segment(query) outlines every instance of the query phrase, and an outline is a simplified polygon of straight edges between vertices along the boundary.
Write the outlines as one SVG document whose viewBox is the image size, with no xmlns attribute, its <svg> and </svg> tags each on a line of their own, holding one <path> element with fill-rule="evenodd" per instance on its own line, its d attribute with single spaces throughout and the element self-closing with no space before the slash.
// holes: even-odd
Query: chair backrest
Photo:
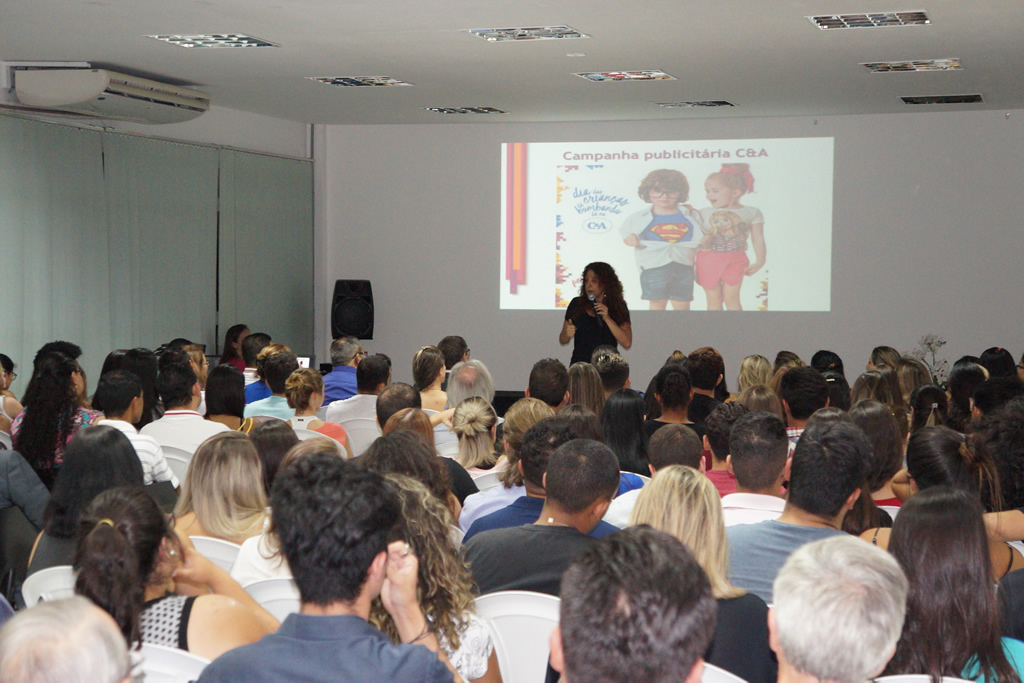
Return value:
<svg viewBox="0 0 1024 683">
<path fill-rule="evenodd" d="M 203 536 L 191 536 L 190 539 L 197 551 L 216 565 L 230 573 L 240 550 L 239 545 L 221 539 Z"/>
<path fill-rule="evenodd" d="M 455 525 L 451 525 L 449 528 L 449 536 L 456 548 L 461 547 L 465 536 L 465 532 L 462 529 Z"/>
<path fill-rule="evenodd" d="M 161 449 L 168 465 L 179 482 L 183 484 L 185 480 L 189 463 L 193 454 L 180 448 L 161 445 Z"/>
<path fill-rule="evenodd" d="M 326 438 L 336 443 L 341 451 L 344 453 L 344 446 L 334 438 L 316 431 L 302 428 L 295 428 L 294 431 L 299 440 L 302 441 L 318 438 Z"/>
<path fill-rule="evenodd" d="M 636 476 L 642 480 L 645 486 L 649 483 L 651 482 L 651 477 L 640 474 L 636 474 L 635 476 Z"/>
<path fill-rule="evenodd" d="M 454 442 L 445 442 L 436 444 L 436 451 L 439 456 L 447 457 L 451 457 L 453 458 L 457 456 L 459 451 L 459 445 L 458 440 Z"/>
<path fill-rule="evenodd" d="M 746 683 L 745 679 L 739 677 L 717 666 L 705 662 L 704 670 L 701 680 L 702 683 Z"/>
<path fill-rule="evenodd" d="M 316 418 L 322 421 L 327 421 L 326 418 L 328 405 L 324 405 L 316 411 Z"/>
<path fill-rule="evenodd" d="M 926 674 L 902 674 L 898 675 L 892 675 L 880 677 L 873 679 L 877 683 L 930 683 L 931 677 Z M 940 679 L 942 683 L 968 683 L 966 679 L 944 676 Z"/>
<path fill-rule="evenodd" d="M 478 597 L 475 602 L 478 615 L 488 624 L 497 655 L 502 680 L 506 683 L 530 683 L 544 679 L 548 660 L 549 649 L 548 640 L 553 629 L 558 625 L 560 600 L 555 596 L 525 591 L 502 591 Z"/>
<path fill-rule="evenodd" d="M 254 582 L 243 587 L 251 597 L 279 621 L 283 621 L 290 614 L 298 612 L 301 604 L 299 592 L 292 578 L 272 578 Z"/>
<path fill-rule="evenodd" d="M 894 522 L 901 508 L 897 506 L 878 506 L 880 510 L 884 510 L 889 514 Z"/>
<path fill-rule="evenodd" d="M 4 449 L 9 450 L 13 450 L 13 445 L 11 435 L 5 432 L 0 432 L 0 445 L 2 445 Z"/>
<path fill-rule="evenodd" d="M 377 438 L 381 436 L 381 430 L 377 423 L 376 419 L 364 418 L 354 418 L 340 423 L 346 431 L 349 441 L 349 445 L 354 456 L 362 455 Z"/>
<path fill-rule="evenodd" d="M 143 643 L 141 647 L 142 665 L 146 683 L 189 683 L 197 680 L 210 661 L 183 650 L 159 645 Z"/>
<path fill-rule="evenodd" d="M 71 566 L 61 565 L 37 571 L 26 578 L 22 586 L 22 592 L 26 607 L 31 607 L 40 601 L 52 601 L 71 597 L 74 593 L 75 575 Z"/>
<path fill-rule="evenodd" d="M 494 488 L 501 483 L 500 479 L 501 471 L 489 471 L 473 478 L 478 490 L 482 492 L 489 489 Z"/>
</svg>

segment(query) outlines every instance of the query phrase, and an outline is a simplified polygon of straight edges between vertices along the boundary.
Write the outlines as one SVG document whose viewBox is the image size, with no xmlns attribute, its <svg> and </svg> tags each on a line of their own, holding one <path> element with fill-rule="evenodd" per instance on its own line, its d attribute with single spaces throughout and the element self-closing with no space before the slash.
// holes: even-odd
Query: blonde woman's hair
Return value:
<svg viewBox="0 0 1024 683">
<path fill-rule="evenodd" d="M 693 468 L 679 465 L 673 465 L 659 470 L 653 480 L 642 489 L 629 519 L 630 526 L 645 524 L 674 536 L 686 544 L 709 578 L 713 595 L 717 599 L 734 598 L 744 594 L 743 590 L 731 585 L 727 579 L 728 569 L 728 550 L 720 498 L 716 488 L 704 474 Z"/>
<path fill-rule="evenodd" d="M 503 438 L 507 445 L 504 453 L 510 465 L 498 475 L 505 489 L 524 485 L 523 477 L 518 467 L 519 453 L 525 433 L 534 425 L 541 420 L 556 416 L 553 408 L 538 398 L 526 397 L 515 402 L 505 413 L 503 425 Z"/>
<path fill-rule="evenodd" d="M 310 368 L 299 368 L 290 375 L 286 381 L 285 390 L 288 406 L 296 410 L 304 410 L 308 408 L 313 394 L 324 391 L 324 385 L 322 377 L 318 371 Z"/>
<path fill-rule="evenodd" d="M 213 536 L 238 543 L 261 532 L 266 518 L 267 500 L 263 485 L 262 466 L 257 452 L 249 437 L 238 432 L 224 432 L 213 436 L 202 443 L 191 458 L 175 511 L 178 518 L 192 511 L 204 529 Z"/>
<path fill-rule="evenodd" d="M 767 386 L 758 384 L 750 386 L 743 390 L 735 401 L 743 405 L 752 411 L 765 411 L 770 412 L 778 416 L 785 421 L 785 415 L 781 400 L 778 395 L 772 389 Z"/>
<path fill-rule="evenodd" d="M 756 385 L 767 385 L 772 377 L 772 365 L 766 357 L 755 354 L 745 357 L 741 363 L 737 381 L 737 392 L 742 393 L 746 388 Z"/>
<path fill-rule="evenodd" d="M 601 376 L 593 365 L 587 362 L 578 362 L 571 365 L 568 370 L 570 403 L 583 405 L 600 418 L 605 403 L 605 394 Z"/>
<path fill-rule="evenodd" d="M 497 424 L 497 416 L 493 408 L 483 398 L 473 397 L 463 401 L 455 407 L 452 422 L 452 429 L 458 437 L 459 448 L 457 460 L 463 467 L 467 468 L 493 465 L 496 459 L 493 449 L 493 441 L 492 428 Z"/>
<path fill-rule="evenodd" d="M 190 359 L 197 369 L 196 373 L 198 382 L 204 390 L 207 382 L 207 359 L 205 353 L 205 345 L 192 344 L 183 347 L 183 349 L 188 355 Z"/>
<path fill-rule="evenodd" d="M 447 506 L 418 481 L 402 474 L 391 473 L 384 476 L 396 490 L 402 509 L 401 520 L 396 531 L 411 547 L 418 560 L 418 593 L 420 605 L 426 619 L 449 655 L 461 647 L 460 633 L 464 630 L 469 614 L 474 613 L 473 579 L 452 538 L 451 531 L 454 522 Z M 397 643 L 401 642 L 397 629 L 378 596 L 371 605 L 370 622 Z"/>
</svg>

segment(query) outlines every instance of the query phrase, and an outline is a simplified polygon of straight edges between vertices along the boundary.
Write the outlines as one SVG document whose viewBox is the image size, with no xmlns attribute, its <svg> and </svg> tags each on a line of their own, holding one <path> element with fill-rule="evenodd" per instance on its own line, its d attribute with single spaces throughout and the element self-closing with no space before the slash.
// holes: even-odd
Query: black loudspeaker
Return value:
<svg viewBox="0 0 1024 683">
<path fill-rule="evenodd" d="M 374 308 L 371 284 L 369 280 L 336 280 L 331 310 L 331 332 L 333 338 L 351 336 L 360 339 L 372 339 L 374 326 Z"/>
</svg>

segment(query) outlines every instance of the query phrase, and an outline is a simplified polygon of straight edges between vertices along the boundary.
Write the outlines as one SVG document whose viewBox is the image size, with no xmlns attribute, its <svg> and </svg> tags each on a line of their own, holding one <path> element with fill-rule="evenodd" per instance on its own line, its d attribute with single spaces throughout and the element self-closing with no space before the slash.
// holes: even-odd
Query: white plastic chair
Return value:
<svg viewBox="0 0 1024 683">
<path fill-rule="evenodd" d="M 880 510 L 884 510 L 889 514 L 894 522 L 901 508 L 897 506 L 878 506 Z"/>
<path fill-rule="evenodd" d="M 892 675 L 880 677 L 873 679 L 877 683 L 930 683 L 931 677 L 926 674 L 903 674 L 899 675 Z M 970 683 L 964 679 L 945 676 L 940 679 L 942 683 Z"/>
<path fill-rule="evenodd" d="M 254 582 L 244 587 L 247 593 L 258 603 L 279 621 L 283 622 L 288 615 L 299 611 L 301 603 L 300 595 L 293 579 L 289 578 L 273 578 Z"/>
<path fill-rule="evenodd" d="M 701 680 L 702 683 L 746 683 L 746 680 L 714 665 L 705 662 L 704 670 Z"/>
<path fill-rule="evenodd" d="M 4 432 L 0 432 L 0 445 L 2 445 L 4 449 L 9 450 L 13 450 L 13 443 L 10 434 Z"/>
<path fill-rule="evenodd" d="M 458 455 L 459 449 L 459 444 L 456 440 L 455 442 L 447 442 L 436 444 L 436 451 L 439 456 L 454 458 Z"/>
<path fill-rule="evenodd" d="M 145 643 L 141 646 L 142 666 L 146 683 L 189 683 L 198 679 L 203 670 L 209 664 L 208 660 L 180 649 Z"/>
<path fill-rule="evenodd" d="M 334 438 L 318 432 L 311 430 L 299 428 L 295 428 L 294 431 L 299 440 L 302 441 L 318 438 L 322 438 L 327 439 L 333 442 L 337 445 L 339 451 L 342 455 L 346 455 L 345 449 L 343 444 Z"/>
<path fill-rule="evenodd" d="M 183 449 L 171 446 L 161 445 L 161 449 L 166 460 L 173 473 L 180 483 L 184 485 L 189 463 L 193 454 Z"/>
<path fill-rule="evenodd" d="M 645 486 L 651 482 L 651 477 L 639 474 L 636 474 L 637 477 L 641 479 L 644 483 L 644 487 Z"/>
<path fill-rule="evenodd" d="M 241 547 L 236 544 L 221 539 L 203 536 L 191 536 L 190 539 L 197 551 L 216 565 L 230 573 Z"/>
<path fill-rule="evenodd" d="M 365 418 L 355 418 L 339 423 L 345 429 L 349 439 L 349 445 L 354 456 L 362 455 L 376 439 L 381 436 L 381 430 L 375 419 Z"/>
<path fill-rule="evenodd" d="M 327 421 L 326 417 L 328 405 L 324 405 L 316 411 L 316 418 L 322 421 Z"/>
<path fill-rule="evenodd" d="M 531 683 L 544 679 L 548 662 L 550 634 L 559 622 L 559 598 L 544 594 L 525 591 L 501 591 L 478 597 L 475 602 L 478 614 L 488 625 L 496 651 L 502 679 L 506 683 Z"/>
<path fill-rule="evenodd" d="M 61 565 L 41 570 L 32 574 L 26 578 L 22 586 L 22 592 L 26 607 L 32 607 L 40 601 L 54 601 L 74 596 L 75 574 L 71 566 Z"/>
<path fill-rule="evenodd" d="M 461 547 L 465 536 L 465 532 L 457 526 L 453 525 L 449 527 L 449 535 L 455 547 L 457 548 Z"/>
<path fill-rule="evenodd" d="M 473 478 L 474 483 L 480 492 L 482 492 L 497 487 L 501 483 L 500 478 L 502 471 L 488 471 Z"/>
</svg>

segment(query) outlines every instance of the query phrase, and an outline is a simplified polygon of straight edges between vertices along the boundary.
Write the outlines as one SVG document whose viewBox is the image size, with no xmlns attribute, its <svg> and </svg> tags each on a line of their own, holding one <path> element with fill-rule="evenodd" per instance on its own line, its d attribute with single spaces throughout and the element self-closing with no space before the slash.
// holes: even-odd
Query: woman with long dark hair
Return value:
<svg viewBox="0 0 1024 683">
<path fill-rule="evenodd" d="M 627 388 L 617 390 L 609 396 L 601 416 L 601 422 L 605 443 L 617 456 L 621 471 L 650 476 L 648 463 L 648 437 L 644 425 L 644 401 L 636 391 Z"/>
<path fill-rule="evenodd" d="M 1024 643 L 1001 636 L 1002 628 L 994 575 L 989 560 L 989 547 L 979 501 L 968 492 L 945 486 L 935 486 L 914 496 L 904 505 L 893 526 L 889 549 L 901 566 L 909 582 L 906 620 L 895 654 L 886 669 L 885 674 L 927 674 L 936 682 L 943 676 L 981 680 L 991 683 L 1020 683 L 1024 662 Z"/>
<path fill-rule="evenodd" d="M 229 364 L 235 367 L 241 371 L 245 371 L 245 363 L 242 357 L 241 347 L 245 338 L 250 332 L 248 326 L 243 324 L 237 324 L 230 327 L 226 332 L 219 362 L 219 364 Z"/>
<path fill-rule="evenodd" d="M 51 352 L 39 358 L 24 396 L 24 408 L 11 425 L 14 449 L 20 452 L 34 469 L 48 489 L 52 489 L 66 449 L 73 436 L 81 429 L 95 423 L 103 417 L 102 413 L 90 409 L 85 399 L 85 379 L 81 368 L 75 360 L 60 352 Z"/>
<path fill-rule="evenodd" d="M 120 362 L 120 369 L 132 372 L 140 379 L 143 387 L 143 411 L 139 422 L 135 423 L 136 428 L 140 429 L 163 415 L 164 410 L 159 398 L 156 386 L 158 371 L 158 360 L 156 354 L 151 350 L 139 347 L 126 351 Z"/>
<path fill-rule="evenodd" d="M 632 344 L 632 332 L 629 311 L 624 299 L 622 285 L 613 268 L 605 262 L 592 262 L 585 267 L 579 295 L 571 300 L 567 308 L 562 329 L 559 336 L 559 343 L 564 346 L 573 340 L 574 346 L 570 365 L 577 362 L 590 362 L 594 349 L 601 345 L 620 346 L 628 350 Z"/>
</svg>

